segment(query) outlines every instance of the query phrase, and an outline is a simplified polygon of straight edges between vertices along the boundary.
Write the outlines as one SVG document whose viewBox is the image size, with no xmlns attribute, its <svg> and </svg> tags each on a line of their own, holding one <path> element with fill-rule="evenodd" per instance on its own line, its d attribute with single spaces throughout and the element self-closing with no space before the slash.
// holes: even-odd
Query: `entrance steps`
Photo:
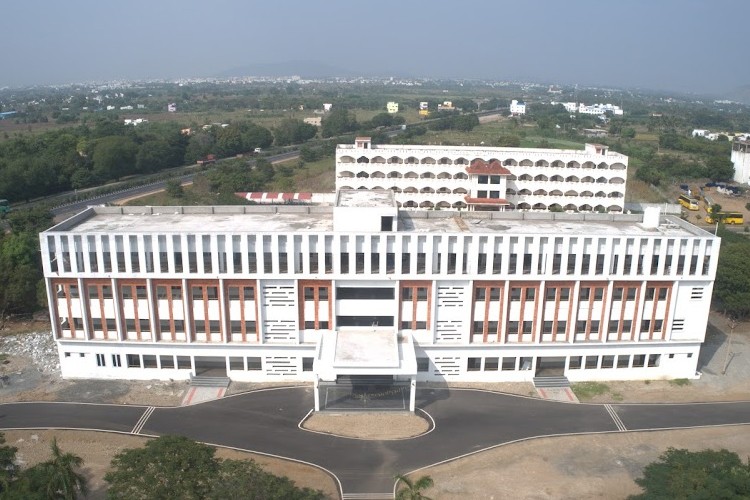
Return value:
<svg viewBox="0 0 750 500">
<path fill-rule="evenodd" d="M 549 376 L 545 377 L 533 377 L 533 385 L 537 388 L 563 388 L 570 387 L 570 383 L 566 376 Z"/>
<path fill-rule="evenodd" d="M 191 374 L 189 386 L 194 387 L 208 387 L 227 388 L 230 384 L 231 380 L 227 377 L 205 376 L 192 376 Z"/>
</svg>

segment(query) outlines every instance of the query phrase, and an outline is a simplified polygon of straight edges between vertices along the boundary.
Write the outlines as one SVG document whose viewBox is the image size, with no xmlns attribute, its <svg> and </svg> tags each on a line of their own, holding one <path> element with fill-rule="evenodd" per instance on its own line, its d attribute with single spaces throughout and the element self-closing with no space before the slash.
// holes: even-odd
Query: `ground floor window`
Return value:
<svg viewBox="0 0 750 500">
<path fill-rule="evenodd" d="M 261 357 L 247 357 L 247 370 L 254 371 L 260 371 L 262 368 L 262 364 Z"/>
<path fill-rule="evenodd" d="M 417 371 L 420 372 L 425 372 L 429 371 L 429 358 L 425 357 L 421 357 L 417 358 Z"/>
<path fill-rule="evenodd" d="M 157 368 L 157 364 L 156 355 L 145 355 L 144 353 L 143 358 L 143 367 L 146 368 Z"/>
<path fill-rule="evenodd" d="M 302 360 L 302 371 L 305 372 L 309 372 L 313 371 L 314 359 L 315 358 L 309 357 L 303 357 Z"/>
<path fill-rule="evenodd" d="M 498 370 L 499 362 L 499 358 L 497 357 L 487 357 L 486 359 L 485 357 L 484 371 L 496 371 Z"/>
<path fill-rule="evenodd" d="M 162 355 L 161 357 L 160 355 L 160 360 L 161 368 L 164 369 L 172 369 L 175 367 L 174 362 L 174 357 L 172 356 Z"/>
<path fill-rule="evenodd" d="M 469 358 L 468 357 L 467 370 L 470 371 L 479 371 L 481 368 L 481 358 L 473 357 Z"/>
<path fill-rule="evenodd" d="M 503 357 L 502 360 L 502 370 L 505 371 L 512 371 L 516 370 L 516 357 Z"/>
<path fill-rule="evenodd" d="M 105 366 L 105 355 L 103 354 L 96 354 L 96 356 L 97 366 L 101 367 Z"/>
<path fill-rule="evenodd" d="M 137 354 L 126 354 L 127 366 L 130 368 L 139 368 L 141 367 L 141 363 L 140 356 Z"/>
</svg>

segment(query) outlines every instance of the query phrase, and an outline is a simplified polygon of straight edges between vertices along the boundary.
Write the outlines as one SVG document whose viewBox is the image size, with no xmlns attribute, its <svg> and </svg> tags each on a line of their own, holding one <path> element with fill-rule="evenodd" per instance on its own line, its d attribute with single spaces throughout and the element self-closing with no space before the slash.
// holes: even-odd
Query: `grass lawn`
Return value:
<svg viewBox="0 0 750 500">
<path fill-rule="evenodd" d="M 628 177 L 626 181 L 626 202 L 656 203 L 673 202 L 673 201 L 666 199 L 659 191 L 649 184 L 641 180 L 635 178 L 635 170 L 628 171 Z"/>
<path fill-rule="evenodd" d="M 289 167 L 293 170 L 293 188 L 282 189 L 279 183 L 284 181 L 275 178 L 264 190 L 269 192 L 280 191 L 305 192 L 321 193 L 332 192 L 335 188 L 334 157 L 330 156 L 311 163 L 302 163 L 300 168 L 300 160 L 296 159 L 274 164 L 274 168 L 278 169 L 281 165 Z M 170 196 L 164 191 L 159 192 L 128 201 L 126 205 L 146 206 L 211 205 L 244 204 L 243 200 L 230 193 L 214 193 L 210 191 L 207 181 L 199 176 L 192 185 L 183 186 L 184 195 L 178 198 Z"/>
<path fill-rule="evenodd" d="M 309 192 L 318 193 L 331 192 L 335 190 L 335 161 L 333 156 L 329 156 L 311 163 L 304 163 L 300 169 L 300 159 L 291 160 L 275 164 L 275 166 L 285 165 L 294 168 L 294 173 L 293 178 L 295 192 Z M 266 188 L 270 191 L 277 189 L 277 184 L 273 182 Z"/>
<path fill-rule="evenodd" d="M 598 396 L 601 396 L 610 393 L 612 398 L 617 401 L 622 399 L 622 395 L 618 393 L 611 393 L 610 387 L 606 384 L 599 382 L 579 382 L 571 385 L 571 388 L 579 400 L 584 401 L 590 400 Z"/>
</svg>

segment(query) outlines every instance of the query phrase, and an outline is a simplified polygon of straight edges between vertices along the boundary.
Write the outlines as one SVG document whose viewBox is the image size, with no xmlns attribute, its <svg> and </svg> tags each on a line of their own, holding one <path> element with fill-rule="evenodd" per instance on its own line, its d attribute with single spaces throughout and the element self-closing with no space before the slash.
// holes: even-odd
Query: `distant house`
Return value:
<svg viewBox="0 0 750 500">
<path fill-rule="evenodd" d="M 451 111 L 455 110 L 455 108 L 452 103 L 452 101 L 445 101 L 441 104 L 438 104 L 438 111 Z"/>
<path fill-rule="evenodd" d="M 330 103 L 324 103 L 323 106 L 323 111 L 326 112 L 330 112 L 332 108 L 332 104 Z"/>
<path fill-rule="evenodd" d="M 121 105 L 120 110 L 132 110 L 134 109 L 133 106 L 129 105 L 127 106 L 122 106 Z"/>
<path fill-rule="evenodd" d="M 171 113 L 173 113 L 177 111 L 177 107 L 176 103 L 169 103 L 167 106 L 167 111 Z"/>
<path fill-rule="evenodd" d="M 394 114 L 399 112 L 399 103 L 397 102 L 391 101 L 387 103 L 386 108 L 388 113 Z"/>
<path fill-rule="evenodd" d="M 515 116 L 525 115 L 526 111 L 526 105 L 524 101 L 514 100 L 511 101 L 510 110 L 510 115 Z"/>
<path fill-rule="evenodd" d="M 425 101 L 419 103 L 419 115 L 424 117 L 429 116 L 430 112 L 429 111 L 429 103 Z"/>
<path fill-rule="evenodd" d="M 317 127 L 321 127 L 322 123 L 322 118 L 320 117 L 309 117 L 303 119 L 303 122 L 307 124 L 313 125 Z"/>
<path fill-rule="evenodd" d="M 591 128 L 586 128 L 582 130 L 583 135 L 587 137 L 597 138 L 598 137 L 607 137 L 608 135 L 608 131 L 603 129 Z"/>
<path fill-rule="evenodd" d="M 706 137 L 706 136 L 709 132 L 709 130 L 703 129 L 694 129 L 692 132 L 692 137 Z"/>
</svg>

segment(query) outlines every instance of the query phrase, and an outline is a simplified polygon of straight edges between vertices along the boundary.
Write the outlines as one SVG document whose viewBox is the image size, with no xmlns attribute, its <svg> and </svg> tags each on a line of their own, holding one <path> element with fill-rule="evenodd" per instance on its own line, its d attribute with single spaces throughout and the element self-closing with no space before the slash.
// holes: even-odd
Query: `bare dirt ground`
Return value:
<svg viewBox="0 0 750 500">
<path fill-rule="evenodd" d="M 436 485 L 424 493 L 431 498 L 443 500 L 485 499 L 572 500 L 597 499 L 621 499 L 641 491 L 634 481 L 639 477 L 644 466 L 658 458 L 668 447 L 685 448 L 697 451 L 708 448 L 719 449 L 724 448 L 737 453 L 744 459 L 750 454 L 750 429 L 746 426 L 653 432 L 606 434 L 538 439 L 504 446 L 453 462 L 419 471 L 412 476 L 430 475 Z"/>
<path fill-rule="evenodd" d="M 371 440 L 394 440 L 410 438 L 423 434 L 428 431 L 430 426 L 428 422 L 418 414 L 377 412 L 373 413 L 354 414 L 350 413 L 334 414 L 314 414 L 305 421 L 303 425 L 305 429 L 343 437 Z"/>
</svg>

